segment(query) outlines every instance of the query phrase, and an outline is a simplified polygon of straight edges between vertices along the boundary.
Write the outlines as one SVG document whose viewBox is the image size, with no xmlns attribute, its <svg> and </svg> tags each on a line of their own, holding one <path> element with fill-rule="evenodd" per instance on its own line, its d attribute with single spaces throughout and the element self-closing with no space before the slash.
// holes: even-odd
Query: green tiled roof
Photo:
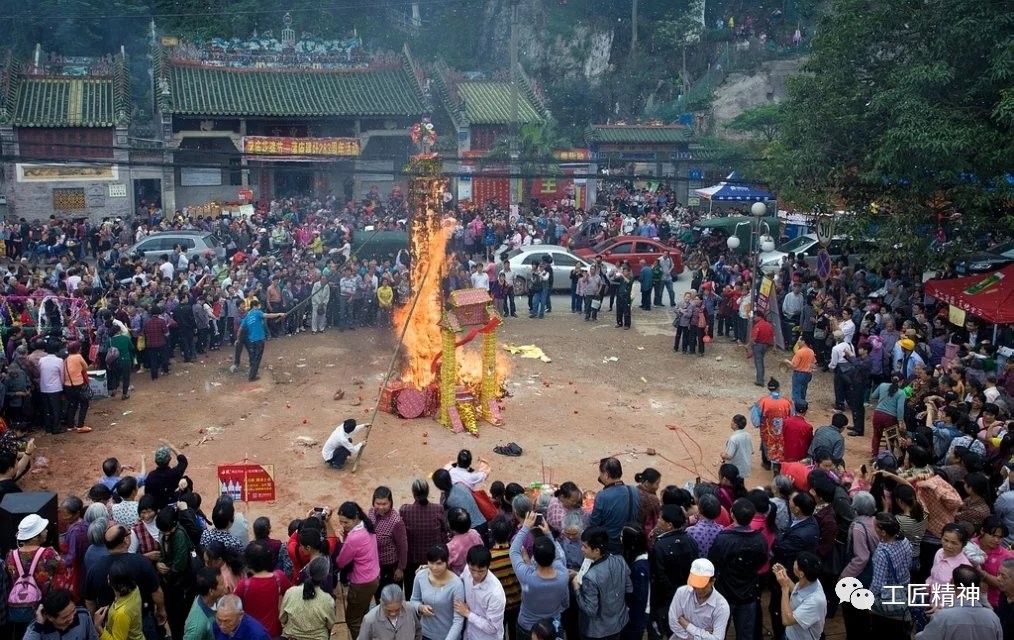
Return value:
<svg viewBox="0 0 1014 640">
<path fill-rule="evenodd" d="M 3 70 L 3 98 L 0 102 L 0 123 L 18 127 L 88 127 L 101 128 L 128 125 L 132 111 L 129 78 L 124 57 L 120 54 L 111 66 L 106 65 L 100 75 L 80 75 L 53 73 L 28 73 L 26 65 L 17 62 L 9 55 Z"/>
<path fill-rule="evenodd" d="M 469 123 L 474 125 L 511 124 L 511 84 L 507 82 L 485 81 L 465 82 L 457 83 L 457 91 L 463 103 L 463 109 Z M 541 109 L 534 104 L 523 88 L 519 93 L 518 108 L 519 122 L 524 123 L 543 121 L 545 117 Z"/>
<path fill-rule="evenodd" d="M 607 144 L 672 144 L 685 142 L 689 140 L 690 136 L 688 128 L 681 126 L 622 125 L 593 125 L 587 135 L 587 140 L 592 143 Z"/>
<path fill-rule="evenodd" d="M 126 118 L 130 111 L 119 113 L 123 105 L 118 103 L 116 95 L 116 82 L 110 78 L 46 77 L 23 77 L 18 80 L 9 123 L 21 127 L 112 127 Z"/>
<path fill-rule="evenodd" d="M 427 111 L 419 86 L 405 67 L 391 67 L 355 70 L 284 70 L 240 69 L 178 64 L 162 61 L 170 93 L 160 97 L 162 110 L 170 113 L 205 116 L 248 116 L 309 117 L 332 116 L 408 116 L 421 115 Z"/>
</svg>

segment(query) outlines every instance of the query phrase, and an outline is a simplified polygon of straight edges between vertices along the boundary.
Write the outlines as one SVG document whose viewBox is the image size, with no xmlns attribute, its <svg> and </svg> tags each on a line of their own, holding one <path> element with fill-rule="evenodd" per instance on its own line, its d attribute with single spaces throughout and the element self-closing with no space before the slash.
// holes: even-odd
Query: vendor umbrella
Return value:
<svg viewBox="0 0 1014 640">
<path fill-rule="evenodd" d="M 996 325 L 1014 324 L 1014 263 L 1000 270 L 991 273 L 944 280 L 932 279 L 926 282 L 925 287 L 927 294 Z"/>
</svg>

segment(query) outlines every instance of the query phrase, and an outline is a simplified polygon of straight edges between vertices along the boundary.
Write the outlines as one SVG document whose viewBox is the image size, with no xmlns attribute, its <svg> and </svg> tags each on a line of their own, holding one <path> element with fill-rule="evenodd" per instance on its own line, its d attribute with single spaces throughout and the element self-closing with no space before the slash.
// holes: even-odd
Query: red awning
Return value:
<svg viewBox="0 0 1014 640">
<path fill-rule="evenodd" d="M 1003 269 L 987 274 L 943 280 L 928 280 L 925 285 L 927 294 L 939 300 L 955 306 L 973 315 L 995 324 L 1014 324 L 1014 265 L 1009 265 Z"/>
</svg>

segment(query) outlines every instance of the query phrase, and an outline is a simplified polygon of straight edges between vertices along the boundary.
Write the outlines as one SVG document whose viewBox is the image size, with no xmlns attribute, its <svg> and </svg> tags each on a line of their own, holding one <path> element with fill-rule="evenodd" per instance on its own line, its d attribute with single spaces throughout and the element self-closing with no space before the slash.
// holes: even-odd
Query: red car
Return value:
<svg viewBox="0 0 1014 640">
<path fill-rule="evenodd" d="M 601 256 L 604 262 L 617 266 L 623 261 L 627 261 L 635 275 L 639 270 L 639 264 L 642 259 L 650 266 L 654 264 L 655 260 L 663 254 L 669 254 L 673 262 L 672 274 L 675 279 L 684 269 L 683 256 L 679 249 L 673 248 L 653 239 L 636 236 L 619 236 L 608 239 L 593 247 L 580 248 L 572 251 L 577 255 L 589 261 L 593 261 L 596 257 Z"/>
</svg>

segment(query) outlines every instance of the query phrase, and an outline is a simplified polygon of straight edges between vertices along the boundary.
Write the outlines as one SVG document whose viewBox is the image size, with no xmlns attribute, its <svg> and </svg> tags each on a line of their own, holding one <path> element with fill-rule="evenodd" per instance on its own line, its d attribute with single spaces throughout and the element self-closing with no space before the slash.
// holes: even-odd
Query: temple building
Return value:
<svg viewBox="0 0 1014 640">
<path fill-rule="evenodd" d="M 128 74 L 124 52 L 100 57 L 70 57 L 43 51 L 38 46 L 31 60 L 21 61 L 8 52 L 2 64 L 2 87 L 0 91 L 0 147 L 4 157 L 3 178 L 0 182 L 0 212 L 16 218 L 45 219 L 52 215 L 62 218 L 91 218 L 95 220 L 128 214 L 133 206 L 131 195 L 134 179 L 144 179 L 141 175 L 134 175 L 130 166 L 127 133 L 132 111 Z"/>
<path fill-rule="evenodd" d="M 367 53 L 357 35 L 331 40 L 302 35 L 298 40 L 287 16 L 279 36 L 266 31 L 245 41 L 214 39 L 199 45 L 170 37 L 160 38 L 155 49 L 153 74 L 156 108 L 162 129 L 166 161 L 162 187 L 165 209 L 170 210 L 217 201 L 235 201 L 243 196 L 262 201 L 284 196 L 333 193 L 339 200 L 359 198 L 375 185 L 383 193 L 408 182 L 399 173 L 413 152 L 409 138 L 409 126 L 431 111 L 422 72 L 406 48 L 399 53 Z"/>
<path fill-rule="evenodd" d="M 450 129 L 456 140 L 457 162 L 448 163 L 450 172 L 471 175 L 460 175 L 455 181 L 457 199 L 482 206 L 491 201 L 506 205 L 509 201 L 510 180 L 500 177 L 482 177 L 483 173 L 507 174 L 509 166 L 506 161 L 492 162 L 486 160 L 493 150 L 503 152 L 512 122 L 511 85 L 508 74 L 489 76 L 478 73 L 466 73 L 450 69 L 438 62 L 430 71 L 434 96 L 442 103 L 443 109 L 435 119 L 439 129 Z M 522 73 L 519 84 L 518 103 L 518 121 L 520 125 L 545 123 L 550 117 L 545 100 L 536 85 Z"/>
</svg>

